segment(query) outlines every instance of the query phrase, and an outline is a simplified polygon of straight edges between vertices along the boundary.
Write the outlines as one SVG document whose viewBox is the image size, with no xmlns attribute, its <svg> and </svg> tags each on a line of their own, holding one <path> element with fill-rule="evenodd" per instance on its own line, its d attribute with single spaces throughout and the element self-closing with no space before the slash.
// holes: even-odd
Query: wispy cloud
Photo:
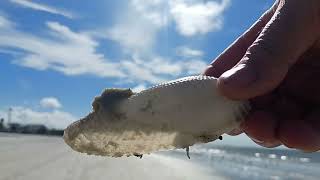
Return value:
<svg viewBox="0 0 320 180">
<path fill-rule="evenodd" d="M 157 27 L 151 25 L 146 21 L 142 19 L 136 18 L 133 16 L 128 19 L 125 20 L 125 22 L 122 22 L 113 26 L 113 27 L 109 29 L 105 32 L 106 38 L 110 39 L 120 44 L 123 48 L 123 52 L 127 53 L 140 52 L 148 52 L 153 46 L 155 42 L 155 37 L 157 33 L 158 29 Z"/>
<path fill-rule="evenodd" d="M 164 12 L 163 8 L 167 1 L 157 0 L 130 0 L 123 8 L 120 13 L 114 15 L 115 24 L 110 28 L 105 28 L 107 29 L 104 33 L 106 38 L 110 39 L 120 44 L 123 48 L 126 53 L 141 53 L 150 52 L 155 43 L 156 37 L 160 29 L 168 25 L 168 16 Z"/>
<path fill-rule="evenodd" d="M 230 0 L 200 2 L 196 0 L 174 0 L 170 1 L 154 0 L 131 0 L 123 10 L 119 14 L 115 15 L 115 23 L 113 27 L 104 32 L 104 37 L 115 41 L 124 47 L 125 50 L 144 51 L 151 50 L 155 42 L 158 32 L 171 25 L 175 25 L 177 32 L 182 35 L 187 37 L 192 36 L 207 34 L 207 33 L 221 29 L 223 24 L 223 13 L 230 3 Z"/>
<path fill-rule="evenodd" d="M 192 59 L 174 60 L 155 55 L 141 57 L 137 56 L 132 56 L 131 60 L 123 61 L 121 66 L 125 68 L 128 75 L 127 80 L 131 81 L 135 81 L 140 83 L 145 82 L 152 83 L 150 84 L 160 83 L 168 80 L 174 78 L 185 75 L 193 75 L 201 73 L 205 67 L 206 67 L 207 63 L 199 59 Z"/>
<path fill-rule="evenodd" d="M 150 21 L 150 24 L 159 28 L 168 26 L 173 22 L 178 32 L 179 33 L 184 36 L 191 36 L 207 34 L 207 33 L 221 29 L 223 24 L 223 14 L 226 9 L 230 4 L 230 0 L 212 1 L 185 0 L 173 0 L 169 1 L 153 0 L 130 0 L 131 3 L 127 12 L 131 13 L 132 10 L 138 12 L 133 18 L 141 17 Z"/>
<path fill-rule="evenodd" d="M 178 32 L 185 36 L 191 36 L 199 34 L 205 34 L 209 32 L 221 29 L 223 22 L 222 14 L 228 6 L 231 0 L 222 0 L 221 2 L 215 1 L 211 1 L 201 2 L 193 0 L 174 0 L 170 2 L 170 12 L 176 24 Z"/>
<path fill-rule="evenodd" d="M 106 58 L 105 54 L 97 53 L 97 49 L 100 43 L 90 35 L 73 31 L 68 27 L 57 22 L 47 22 L 47 26 L 50 36 L 46 37 L 41 37 L 20 31 L 13 27 L 6 29 L 0 27 L 0 47 L 16 49 L 23 53 L 15 58 L 13 63 L 22 66 L 39 70 L 54 70 L 62 73 L 66 75 L 79 75 L 88 74 L 106 78 L 118 78 L 123 82 L 140 83 L 145 82 L 153 84 L 162 82 L 182 75 L 186 75 L 191 73 L 195 73 L 194 67 L 189 66 L 190 63 L 197 63 L 201 67 L 205 67 L 206 62 L 199 60 L 190 60 L 186 59 L 178 60 L 174 60 L 150 53 L 151 55 L 146 56 L 140 51 L 131 50 L 127 59 L 119 60 L 111 60 Z M 7 18 L 6 21 L 10 22 Z"/>
<path fill-rule="evenodd" d="M 47 12 L 53 14 L 61 15 L 63 16 L 71 19 L 75 17 L 74 14 L 65 10 L 60 9 L 55 7 L 53 7 L 43 4 L 33 2 L 30 0 L 10 0 L 10 2 L 11 2 L 26 8 L 30 8 L 34 10 L 42 11 Z"/>
<path fill-rule="evenodd" d="M 206 67 L 207 65 L 208 64 L 204 62 L 204 61 L 196 59 L 192 59 L 190 60 L 186 60 L 183 64 L 183 65 L 185 68 L 185 73 L 195 75 L 193 74 L 198 74 L 202 72 Z"/>
<path fill-rule="evenodd" d="M 168 5 L 169 5 L 167 1 L 157 0 L 131 0 L 130 3 L 130 7 L 128 8 L 132 8 L 131 10 L 135 11 L 139 14 L 136 14 L 141 17 L 150 21 L 154 26 L 162 27 L 167 26 L 170 20 L 170 15 L 168 12 Z"/>
<path fill-rule="evenodd" d="M 40 106 L 44 108 L 54 109 L 58 109 L 62 107 L 61 103 L 60 102 L 57 98 L 53 97 L 44 97 L 46 98 L 42 98 L 40 101 Z"/>
<path fill-rule="evenodd" d="M 0 29 L 7 29 L 12 28 L 12 23 L 4 17 L 2 16 L 0 16 Z"/>
<path fill-rule="evenodd" d="M 185 46 L 180 46 L 182 47 L 177 47 L 176 51 L 177 55 L 188 58 L 198 57 L 202 57 L 204 54 L 204 52 L 200 50 L 196 49 L 193 49 L 189 47 Z"/>
<path fill-rule="evenodd" d="M 0 46 L 6 48 L 13 48 L 24 51 L 24 55 L 19 58 L 14 60 L 14 64 L 39 70 L 47 70 L 49 69 L 61 72 L 67 75 L 92 74 L 101 77 L 123 77 L 126 75 L 119 69 L 119 64 L 110 62 L 103 55 L 96 52 L 96 48 L 99 44 L 92 38 L 86 35 L 72 31 L 68 27 L 55 22 L 48 22 L 47 26 L 52 37 L 43 38 L 17 30 L 13 28 L 9 29 L 0 29 Z"/>
<path fill-rule="evenodd" d="M 118 43 L 122 46 L 123 51 L 131 57 L 131 59 L 123 61 L 121 66 L 125 68 L 128 74 L 130 74 L 127 79 L 139 80 L 145 79 L 149 82 L 154 83 L 161 82 L 170 78 L 190 74 L 197 74 L 201 72 L 206 66 L 206 62 L 200 59 L 204 52 L 186 47 L 179 47 L 178 54 L 182 57 L 179 59 L 173 59 L 169 57 L 163 57 L 155 53 L 154 50 L 158 33 L 171 24 L 176 21 L 170 9 L 174 8 L 174 4 L 168 1 L 154 0 L 150 0 L 146 1 L 142 0 L 131 0 L 128 4 L 126 8 L 121 11 L 121 13 L 115 16 L 115 24 L 104 32 L 100 32 L 100 35 L 104 33 L 103 37 L 110 39 Z M 194 6 L 207 5 L 203 3 L 199 3 Z M 193 67 L 188 65 L 197 65 L 197 67 Z M 186 1 L 180 1 L 184 3 L 190 3 Z M 211 19 L 207 21 L 215 21 L 215 19 Z M 197 35 L 197 32 L 192 34 L 193 35 Z M 193 3 L 189 6 L 193 7 Z M 209 32 L 211 29 L 206 32 Z"/>
</svg>

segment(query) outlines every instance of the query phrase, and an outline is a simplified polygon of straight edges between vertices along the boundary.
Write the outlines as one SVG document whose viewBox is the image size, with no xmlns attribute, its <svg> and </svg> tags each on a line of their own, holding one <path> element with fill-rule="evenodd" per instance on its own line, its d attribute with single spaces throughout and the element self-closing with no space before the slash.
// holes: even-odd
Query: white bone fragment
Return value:
<svg viewBox="0 0 320 180">
<path fill-rule="evenodd" d="M 197 143 L 205 143 L 213 141 L 219 138 L 219 136 L 238 127 L 242 120 L 248 112 L 250 107 L 248 102 L 243 101 L 235 101 L 227 99 L 219 94 L 216 87 L 217 78 L 204 76 L 190 76 L 158 85 L 134 95 L 130 89 L 106 89 L 101 96 L 95 98 L 93 105 L 93 112 L 84 118 L 70 125 L 64 132 L 64 140 L 72 149 L 89 154 L 117 157 L 134 155 L 138 156 L 162 150 L 167 150 L 179 148 L 186 148 Z"/>
</svg>

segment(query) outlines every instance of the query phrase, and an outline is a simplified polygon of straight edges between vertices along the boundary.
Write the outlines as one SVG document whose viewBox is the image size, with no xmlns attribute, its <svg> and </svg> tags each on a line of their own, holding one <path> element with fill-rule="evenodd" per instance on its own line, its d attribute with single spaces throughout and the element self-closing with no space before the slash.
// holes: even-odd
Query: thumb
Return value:
<svg viewBox="0 0 320 180">
<path fill-rule="evenodd" d="M 230 70 L 222 74 L 218 81 L 218 87 L 222 94 L 232 99 L 249 99 L 266 93 L 276 88 L 285 77 L 289 69 L 307 49 L 313 45 L 319 35 L 318 24 L 320 21 L 315 16 L 316 13 L 311 11 L 314 9 L 309 1 L 292 0 L 288 1 L 280 1 L 277 9 L 274 15 L 261 32 L 257 39 L 254 42 L 248 49 L 243 58 Z"/>
</svg>

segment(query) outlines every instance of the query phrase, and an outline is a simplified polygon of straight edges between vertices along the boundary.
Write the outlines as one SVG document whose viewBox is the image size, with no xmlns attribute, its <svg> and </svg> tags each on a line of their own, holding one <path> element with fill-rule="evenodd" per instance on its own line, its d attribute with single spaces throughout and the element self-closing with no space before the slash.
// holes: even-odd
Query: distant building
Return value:
<svg viewBox="0 0 320 180">
<path fill-rule="evenodd" d="M 48 132 L 48 130 L 46 126 L 41 124 L 29 124 L 31 125 L 27 125 L 23 126 L 21 133 L 22 131 L 22 133 L 31 134 L 47 134 Z"/>
<path fill-rule="evenodd" d="M 22 128 L 23 126 L 21 124 L 17 123 L 8 123 L 8 131 L 10 132 L 14 132 L 21 133 L 22 132 Z"/>
<path fill-rule="evenodd" d="M 64 132 L 64 130 L 63 130 L 52 129 L 48 131 L 48 135 L 62 136 L 63 136 Z"/>
<path fill-rule="evenodd" d="M 25 124 L 25 125 L 17 123 L 4 123 L 4 119 L 2 117 L 0 120 L 0 132 L 20 133 L 29 134 L 36 134 L 47 135 L 62 136 L 64 132 L 64 130 L 60 129 L 48 129 L 45 125 L 41 124 Z"/>
<path fill-rule="evenodd" d="M 0 120 L 0 131 L 3 131 L 5 129 L 4 124 L 4 119 L 2 117 Z"/>
</svg>

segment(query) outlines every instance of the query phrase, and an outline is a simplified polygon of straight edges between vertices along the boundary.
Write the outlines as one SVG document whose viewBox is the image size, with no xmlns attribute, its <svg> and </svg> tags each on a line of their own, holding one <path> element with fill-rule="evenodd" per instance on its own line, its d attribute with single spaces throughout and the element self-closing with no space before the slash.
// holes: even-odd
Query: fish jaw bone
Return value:
<svg viewBox="0 0 320 180">
<path fill-rule="evenodd" d="M 217 78 L 203 76 L 192 76 L 161 84 L 136 94 L 131 93 L 127 90 L 123 90 L 113 91 L 113 95 L 104 92 L 100 97 L 96 98 L 93 104 L 94 111 L 85 118 L 69 126 L 65 131 L 64 139 L 74 150 L 91 154 L 117 157 L 125 155 L 143 154 L 150 153 L 160 150 L 166 150 L 178 148 L 184 148 L 197 143 L 206 143 L 216 140 L 221 135 L 238 127 L 242 120 L 249 110 L 249 103 L 247 102 L 229 100 L 219 94 L 216 87 Z"/>
</svg>

